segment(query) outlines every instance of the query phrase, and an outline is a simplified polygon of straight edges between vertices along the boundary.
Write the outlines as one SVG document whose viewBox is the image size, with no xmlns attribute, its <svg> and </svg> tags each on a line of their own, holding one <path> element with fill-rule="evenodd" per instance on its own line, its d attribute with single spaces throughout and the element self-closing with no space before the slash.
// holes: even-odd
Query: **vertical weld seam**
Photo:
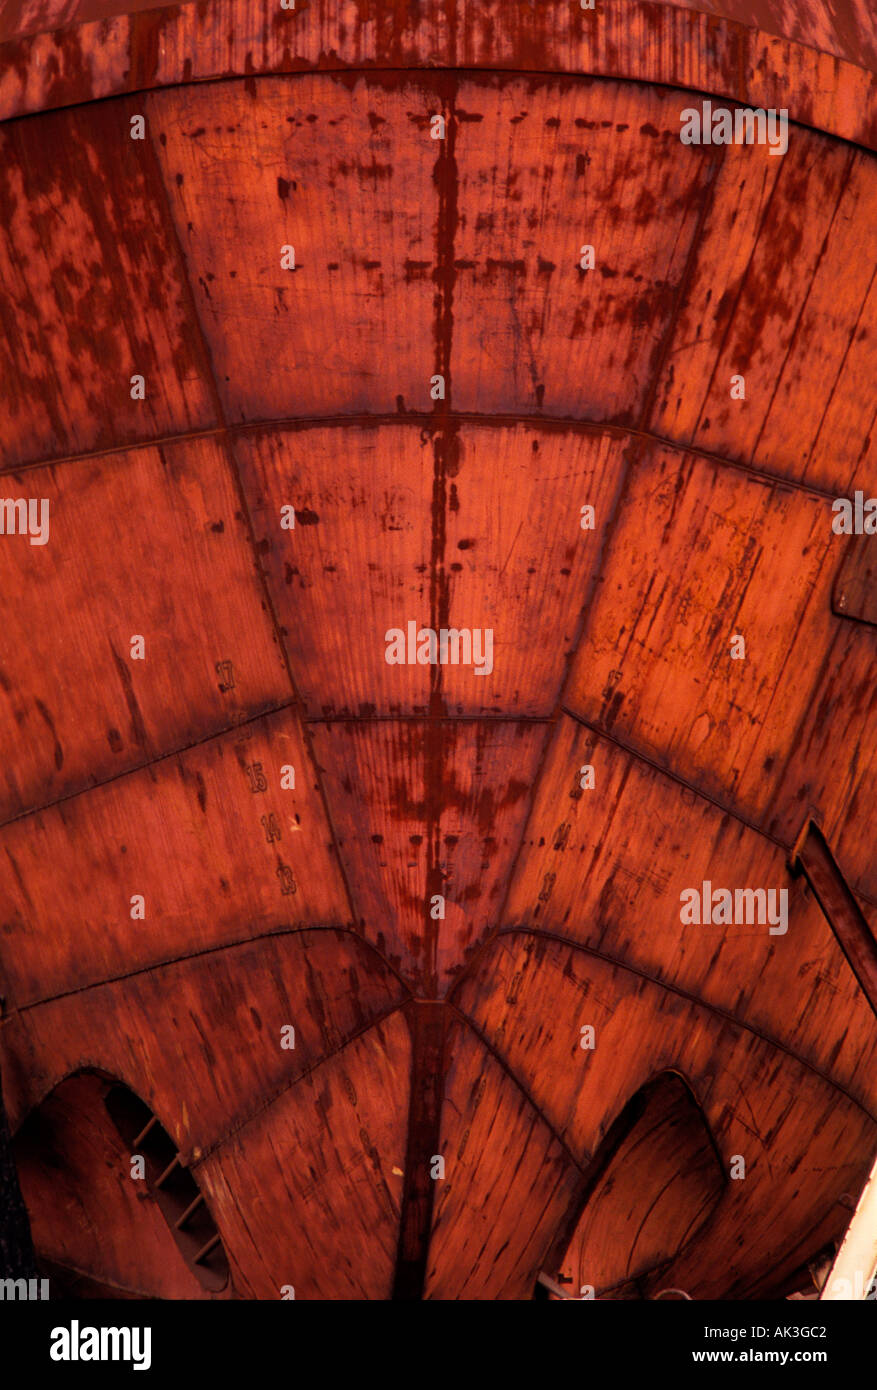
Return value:
<svg viewBox="0 0 877 1390">
<path fill-rule="evenodd" d="M 453 449 L 452 437 L 457 429 L 450 423 L 451 397 L 451 356 L 453 327 L 454 247 L 457 224 L 458 187 L 455 148 L 454 101 L 458 79 L 453 74 L 440 80 L 446 129 L 433 174 L 438 197 L 436 264 L 435 333 L 436 371 L 444 378 L 444 398 L 436 401 L 434 414 L 439 427 L 433 439 L 434 461 L 431 518 L 430 589 L 430 624 L 436 635 L 449 621 L 449 595 L 445 561 L 447 530 L 447 463 Z M 427 899 L 424 938 L 423 987 L 431 998 L 438 994 L 438 950 L 441 920 L 431 916 L 431 900 L 444 892 L 440 844 L 442 800 L 443 730 L 431 721 L 425 730 L 424 751 L 425 810 L 427 838 Z M 439 660 L 430 669 L 429 714 L 434 717 L 445 714 L 442 665 Z"/>
<path fill-rule="evenodd" d="M 446 1036 L 446 1007 L 439 1003 L 412 1001 L 404 1007 L 411 1035 L 410 1089 L 404 1183 L 399 1226 L 399 1238 L 392 1296 L 393 1301 L 418 1301 L 423 1299 L 428 1265 L 435 1197 L 435 1181 L 428 1172 L 427 1163 L 437 1152 L 441 1139 L 441 1121 L 444 1097 L 444 1071 Z"/>
</svg>

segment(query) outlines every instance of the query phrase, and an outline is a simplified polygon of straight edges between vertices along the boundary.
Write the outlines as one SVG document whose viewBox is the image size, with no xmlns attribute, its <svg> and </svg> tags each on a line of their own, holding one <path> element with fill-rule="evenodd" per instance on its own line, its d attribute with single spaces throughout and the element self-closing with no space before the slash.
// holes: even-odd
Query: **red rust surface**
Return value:
<svg viewBox="0 0 877 1390">
<path fill-rule="evenodd" d="M 835 497 L 876 494 L 877 26 L 867 5 L 617 2 L 595 15 L 570 5 L 301 3 L 293 13 L 237 0 L 159 8 L 21 3 L 0 5 L 0 493 L 51 505 L 48 544 L 1 535 L 0 1061 L 24 1190 L 42 1258 L 120 1296 L 188 1297 L 194 1278 L 112 1169 L 125 1159 L 96 1104 L 91 1071 L 122 1080 L 156 1113 L 205 1192 L 240 1296 L 529 1299 L 546 1261 L 610 1296 L 639 1298 L 671 1285 L 702 1298 L 777 1296 L 842 1228 L 877 1144 L 877 1027 L 835 933 L 788 857 L 808 815 L 818 822 L 870 930 L 877 920 L 873 845 L 877 644 L 867 543 L 831 529 Z M 790 148 L 682 145 L 679 112 L 702 99 L 789 108 Z M 701 882 L 786 889 L 790 926 L 680 924 L 680 894 Z M 492 666 L 387 664 L 386 633 L 408 624 L 494 633 Z M 626 1121 L 646 1109 L 660 1136 L 648 1153 Z M 736 1154 L 746 1155 L 747 1182 L 725 1181 Z M 61 1188 L 45 1155 L 70 1152 Z M 644 1192 L 658 1203 L 638 1246 Z"/>
</svg>

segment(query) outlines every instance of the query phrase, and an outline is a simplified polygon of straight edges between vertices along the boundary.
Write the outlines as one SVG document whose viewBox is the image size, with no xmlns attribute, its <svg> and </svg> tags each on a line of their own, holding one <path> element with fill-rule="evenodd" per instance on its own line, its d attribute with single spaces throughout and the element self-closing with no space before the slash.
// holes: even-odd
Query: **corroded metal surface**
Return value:
<svg viewBox="0 0 877 1390">
<path fill-rule="evenodd" d="M 235 75 L 345 68 L 489 68 L 590 73 L 686 87 L 764 106 L 788 105 L 793 118 L 874 147 L 877 138 L 877 26 L 866 0 L 846 0 L 835 23 L 821 3 L 740 5 L 669 5 L 657 0 L 617 0 L 597 11 L 584 11 L 571 0 L 548 4 L 481 0 L 299 0 L 293 12 L 259 0 L 203 1 L 158 9 L 123 8 L 125 13 L 64 10 L 60 29 L 46 16 L 22 24 L 15 7 L 7 7 L 5 59 L 0 84 L 0 114 L 6 116 L 154 87 Z M 15 38 L 45 24 L 49 32 Z"/>
<path fill-rule="evenodd" d="M 543 1262 L 623 1298 L 654 1292 L 651 1273 L 700 1297 L 776 1294 L 846 1222 L 840 1199 L 866 1177 L 877 1135 L 877 1034 L 871 1009 L 817 900 L 787 862 L 803 820 L 815 817 L 869 925 L 877 915 L 873 844 L 877 648 L 864 543 L 832 528 L 834 498 L 877 492 L 877 377 L 875 20 L 863 4 L 669 6 L 629 0 L 592 15 L 572 5 L 301 3 L 295 12 L 230 2 L 169 8 L 7 5 L 0 10 L 0 472 L 7 497 L 50 506 L 47 544 L 0 536 L 0 588 L 9 602 L 0 654 L 0 950 L 4 1092 L 15 1128 L 39 1108 L 72 1153 L 67 1183 L 124 1230 L 140 1219 L 122 1184 L 90 1181 L 87 1149 L 119 1161 L 100 1114 L 78 1120 L 63 1078 L 93 1068 L 120 1079 L 146 1101 L 199 1177 L 243 1297 L 529 1298 Z M 62 1203 L 24 1127 L 18 1155 L 43 1257 L 133 1296 L 192 1292 L 184 1261 L 149 1223 L 136 1259 L 115 1238 L 105 1257 Z M 682 144 L 679 115 L 700 93 L 790 108 L 789 147 Z M 684 922 L 679 898 L 706 882 L 786 891 L 788 922 Z M 646 1097 L 668 1142 L 652 1165 L 621 1123 Z M 409 625 L 456 635 L 456 664 L 417 660 Z M 623 1259 L 605 1232 L 640 1229 L 644 1193 L 665 1203 Z M 642 1088 L 666 1071 L 686 1077 L 687 1098 Z M 464 657 L 490 631 L 490 659 Z M 622 1159 L 627 1183 L 601 1181 Z M 725 1180 L 741 1154 L 747 1181 Z"/>
</svg>

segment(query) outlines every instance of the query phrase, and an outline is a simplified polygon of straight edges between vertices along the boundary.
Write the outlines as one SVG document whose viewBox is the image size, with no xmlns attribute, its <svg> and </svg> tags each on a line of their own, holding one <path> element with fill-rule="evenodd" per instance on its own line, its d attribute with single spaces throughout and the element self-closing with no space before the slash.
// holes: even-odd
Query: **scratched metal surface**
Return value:
<svg viewBox="0 0 877 1390">
<path fill-rule="evenodd" d="M 846 0 L 826 7 L 812 0 L 721 0 L 675 0 L 678 8 L 734 20 L 749 28 L 784 37 L 864 65 L 877 62 L 877 20 L 866 0 Z M 361 39 L 370 26 L 389 36 L 428 21 L 464 31 L 476 29 L 483 42 L 495 42 L 497 5 L 488 0 L 475 8 L 460 1 L 448 7 L 448 16 L 435 19 L 436 5 L 408 0 L 347 0 L 346 4 L 333 6 L 348 22 L 352 40 Z M 2 0 L 0 7 L 0 42 L 15 37 L 157 8 L 153 0 Z M 575 4 L 557 6 L 553 16 L 550 8 L 524 2 L 518 6 L 518 25 L 537 34 L 540 26 L 562 23 Z M 320 8 L 310 0 L 298 0 L 294 8 L 301 16 Z M 189 1 L 189 7 L 205 12 L 209 7 Z M 657 15 L 662 7 L 659 0 L 651 8 Z"/>
<path fill-rule="evenodd" d="M 4 1091 L 15 1127 L 72 1072 L 95 1067 L 123 1080 L 157 1113 L 206 1192 L 243 1297 L 337 1297 L 528 1298 L 544 1261 L 629 1297 L 629 1276 L 670 1260 L 661 1278 L 700 1297 L 777 1293 L 842 1226 L 877 1142 L 877 1027 L 827 921 L 785 860 L 807 814 L 816 814 L 867 916 L 877 921 L 873 846 L 877 647 L 865 550 L 831 531 L 831 498 L 876 486 L 877 293 L 869 251 L 877 225 L 875 16 L 864 6 L 614 4 L 602 27 L 572 5 L 302 3 L 294 16 L 230 2 L 151 11 L 86 5 L 0 6 L 0 112 L 0 154 L 0 467 L 5 494 L 51 501 L 51 543 L 1 545 L 0 734 L 0 959 Z M 721 1160 L 747 1155 L 747 1182 L 725 1182 L 709 1227 L 686 1243 L 679 1230 L 714 1187 L 678 1184 L 674 1139 L 657 1171 L 647 1254 L 621 1267 L 605 1231 L 637 1228 L 644 1184 L 627 1149 L 628 1184 L 603 1184 L 580 1211 L 594 1161 L 631 1097 L 664 1068 L 686 1076 Z M 21 1149 L 22 1178 L 42 1253 L 123 1294 L 190 1295 L 193 1281 L 158 1224 L 99 1253 L 85 1220 L 67 1217 L 40 1155 Z M 680 145 L 679 112 L 697 90 L 791 108 L 790 151 Z M 791 927 L 680 928 L 679 892 L 703 881 L 788 886 Z M 407 623 L 495 630 L 495 671 L 386 664 L 384 632 Z M 141 1220 L 120 1183 L 90 1184 L 85 1151 L 116 1152 L 97 1115 L 81 1122 L 59 1092 L 44 1113 L 72 1139 L 69 1184 L 119 1232 Z M 147 661 L 127 660 L 132 633 L 146 635 Z M 746 634 L 748 661 L 728 660 L 733 633 Z M 428 138 L 436 111 L 448 117 L 447 140 Z M 593 1054 L 578 1047 L 586 1023 L 601 1037 Z M 744 402 L 727 389 L 735 371 L 747 375 Z M 596 269 L 579 269 L 581 245 L 595 245 Z M 596 790 L 579 790 L 581 766 L 595 766 Z M 427 1176 L 435 1154 L 446 1157 L 445 1181 Z M 277 1045 L 291 1022 L 296 1051 Z"/>
<path fill-rule="evenodd" d="M 554 4 L 475 0 L 301 0 L 293 12 L 247 0 L 192 3 L 148 10 L 132 5 L 122 13 L 64 10 L 54 22 L 49 11 L 21 14 L 16 6 L 6 6 L 4 63 L 0 64 L 0 114 L 5 116 L 161 86 L 232 75 L 346 68 L 499 68 L 534 72 L 558 70 L 626 77 L 716 93 L 762 106 L 789 106 L 792 118 L 874 146 L 877 142 L 877 59 L 877 22 L 867 0 L 844 0 L 829 7 L 816 3 L 748 6 L 668 5 L 659 0 L 619 0 L 588 13 L 569 0 Z"/>
</svg>

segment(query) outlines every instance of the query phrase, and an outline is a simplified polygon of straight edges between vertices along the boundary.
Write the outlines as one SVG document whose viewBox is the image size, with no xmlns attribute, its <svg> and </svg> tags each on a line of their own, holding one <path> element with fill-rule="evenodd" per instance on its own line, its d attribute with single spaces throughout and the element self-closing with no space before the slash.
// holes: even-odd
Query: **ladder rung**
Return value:
<svg viewBox="0 0 877 1390">
<path fill-rule="evenodd" d="M 175 1229 L 180 1230 L 197 1208 L 204 1200 L 203 1196 L 200 1192 L 175 1223 Z"/>
<path fill-rule="evenodd" d="M 180 1159 L 178 1153 L 156 1181 L 154 1185 L 160 1188 L 173 1171 L 180 1165 Z"/>
<path fill-rule="evenodd" d="M 217 1232 L 210 1238 L 194 1258 L 194 1263 L 200 1263 L 206 1258 L 219 1243 L 220 1237 Z"/>
<path fill-rule="evenodd" d="M 133 1141 L 133 1149 L 135 1150 L 141 1145 L 152 1129 L 158 1122 L 156 1116 L 152 1116 L 145 1126 Z"/>
</svg>

